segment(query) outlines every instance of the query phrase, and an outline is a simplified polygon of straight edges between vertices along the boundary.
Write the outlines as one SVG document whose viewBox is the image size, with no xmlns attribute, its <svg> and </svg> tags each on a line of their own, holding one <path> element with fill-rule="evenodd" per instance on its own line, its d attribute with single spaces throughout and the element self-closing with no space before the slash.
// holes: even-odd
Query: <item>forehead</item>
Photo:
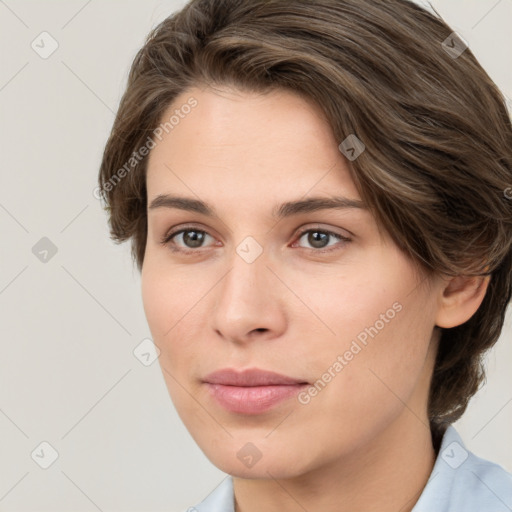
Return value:
<svg viewBox="0 0 512 512">
<path fill-rule="evenodd" d="M 338 143 L 319 106 L 313 102 L 286 90 L 274 90 L 263 94 L 243 92 L 231 89 L 215 90 L 195 87 L 179 95 L 162 116 L 163 133 L 150 153 L 147 172 L 148 197 L 154 196 L 164 189 L 210 196 L 214 192 L 217 197 L 223 196 L 225 200 L 251 201 L 275 195 L 282 200 L 307 195 L 343 195 L 354 199 L 359 197 L 350 175 L 347 161 L 338 148 Z M 195 104 L 194 108 L 183 108 L 184 104 Z M 174 124 L 165 125 L 173 117 Z"/>
</svg>

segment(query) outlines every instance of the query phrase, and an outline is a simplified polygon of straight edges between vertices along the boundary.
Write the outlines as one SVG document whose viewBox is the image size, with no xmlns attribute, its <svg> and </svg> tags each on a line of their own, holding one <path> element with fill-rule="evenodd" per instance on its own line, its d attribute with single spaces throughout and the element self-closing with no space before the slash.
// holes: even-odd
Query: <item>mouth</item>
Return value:
<svg viewBox="0 0 512 512">
<path fill-rule="evenodd" d="M 211 396 L 223 407 L 230 412 L 249 415 L 260 414 L 273 408 L 298 394 L 301 390 L 311 384 L 302 379 L 297 379 L 273 372 L 257 369 L 248 369 L 240 372 L 229 368 L 213 372 L 202 380 Z"/>
</svg>

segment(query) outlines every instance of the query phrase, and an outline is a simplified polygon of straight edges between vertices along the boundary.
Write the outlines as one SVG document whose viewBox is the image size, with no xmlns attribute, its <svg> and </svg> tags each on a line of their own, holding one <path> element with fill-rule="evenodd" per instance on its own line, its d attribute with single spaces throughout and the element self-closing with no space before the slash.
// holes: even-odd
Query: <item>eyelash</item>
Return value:
<svg viewBox="0 0 512 512">
<path fill-rule="evenodd" d="M 171 251 L 184 254 L 197 254 L 202 248 L 194 249 L 186 249 L 180 248 L 171 240 L 178 235 L 190 231 L 194 231 L 211 236 L 205 231 L 191 226 L 187 226 L 178 230 L 165 234 L 160 242 L 163 245 L 168 247 Z M 311 232 L 322 233 L 333 237 L 343 242 L 349 243 L 352 239 L 328 230 L 316 228 L 307 228 L 299 232 L 296 237 L 298 242 L 304 234 Z M 324 254 L 340 249 L 340 246 L 335 245 L 326 249 L 317 249 L 301 247 L 303 249 L 316 253 Z"/>
</svg>

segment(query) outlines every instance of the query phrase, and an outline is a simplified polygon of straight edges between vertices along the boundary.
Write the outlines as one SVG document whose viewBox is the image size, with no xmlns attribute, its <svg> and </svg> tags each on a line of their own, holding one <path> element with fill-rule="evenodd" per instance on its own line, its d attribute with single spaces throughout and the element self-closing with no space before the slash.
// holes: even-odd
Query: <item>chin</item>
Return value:
<svg viewBox="0 0 512 512">
<path fill-rule="evenodd" d="M 267 479 L 272 478 L 281 479 L 294 478 L 308 471 L 303 451 L 298 448 L 292 450 L 298 453 L 286 453 L 283 446 L 274 446 L 265 439 L 258 442 L 243 441 L 231 438 L 229 442 L 213 445 L 209 442 L 208 448 L 200 446 L 203 452 L 213 465 L 222 471 L 235 477 L 247 479 Z M 217 447 L 212 449 L 212 445 Z"/>
</svg>

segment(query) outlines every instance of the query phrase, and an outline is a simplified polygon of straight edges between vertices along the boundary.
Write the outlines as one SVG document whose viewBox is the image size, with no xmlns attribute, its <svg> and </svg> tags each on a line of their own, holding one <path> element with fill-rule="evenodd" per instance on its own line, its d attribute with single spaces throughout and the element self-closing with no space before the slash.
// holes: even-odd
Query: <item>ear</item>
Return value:
<svg viewBox="0 0 512 512">
<path fill-rule="evenodd" d="M 439 290 L 438 307 L 436 318 L 436 326 L 444 328 L 451 328 L 463 324 L 473 316 L 479 307 L 483 300 L 490 280 L 490 275 L 485 276 L 458 276 L 444 279 L 444 283 Z"/>
</svg>

